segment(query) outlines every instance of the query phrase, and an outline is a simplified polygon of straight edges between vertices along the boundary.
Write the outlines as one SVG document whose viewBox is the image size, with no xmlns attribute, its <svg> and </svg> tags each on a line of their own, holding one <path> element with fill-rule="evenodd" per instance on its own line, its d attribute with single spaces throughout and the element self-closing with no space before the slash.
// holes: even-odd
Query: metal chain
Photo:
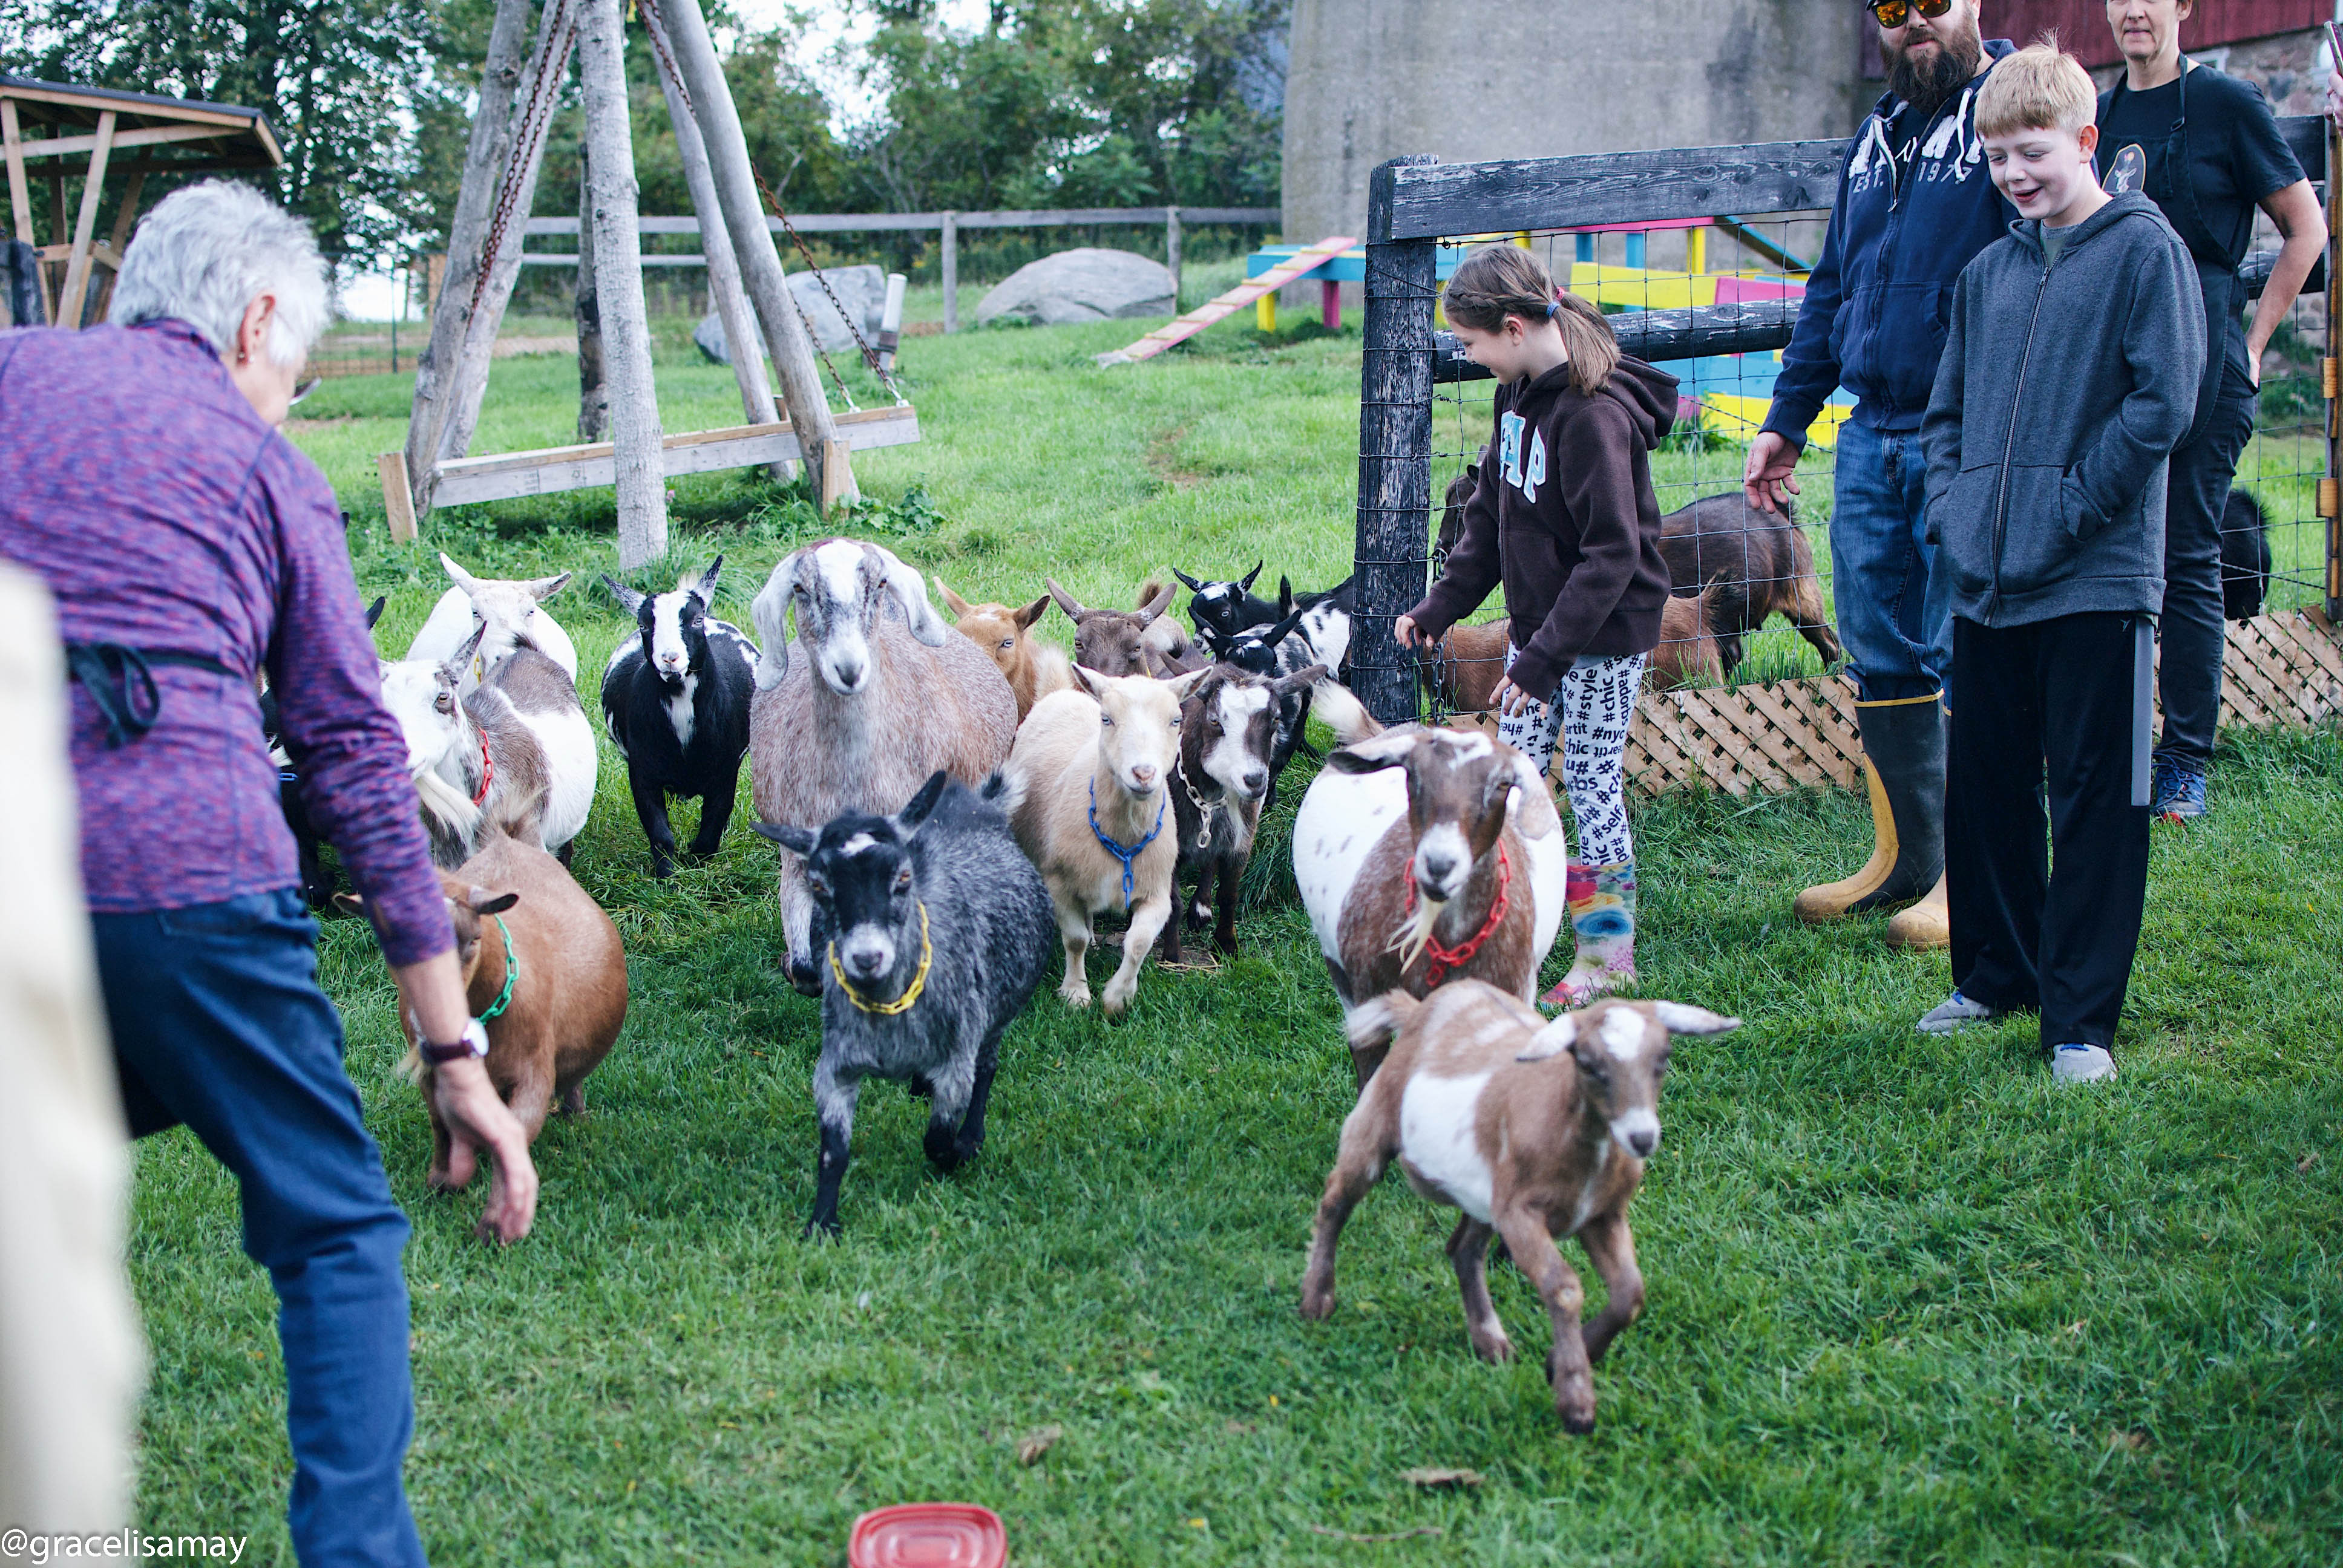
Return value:
<svg viewBox="0 0 2343 1568">
<path fill-rule="evenodd" d="M 523 113 L 519 134 L 516 136 L 479 259 L 467 317 L 477 313 L 493 265 L 501 252 L 510 218 L 519 198 L 520 171 L 527 167 L 549 124 L 549 111 L 540 119 L 538 113 L 548 83 L 558 81 L 564 73 L 575 36 L 568 18 L 568 0 L 554 0 L 553 22 L 548 33 L 548 68 L 538 75 Z"/>
<path fill-rule="evenodd" d="M 690 95 L 668 48 L 665 24 L 654 0 L 639 0 L 640 10 L 646 25 L 646 30 L 661 67 L 675 88 L 678 97 L 688 112 L 697 113 Z"/>
<path fill-rule="evenodd" d="M 767 204 L 779 218 L 788 236 L 845 324 L 867 366 L 893 397 L 898 407 L 909 405 L 890 372 L 884 367 L 877 352 L 868 344 L 853 317 L 843 307 L 783 207 L 759 171 L 751 170 Z M 834 380 L 839 378 L 833 366 L 830 370 Z M 839 381 L 842 394 L 845 389 L 842 380 Z"/>
</svg>

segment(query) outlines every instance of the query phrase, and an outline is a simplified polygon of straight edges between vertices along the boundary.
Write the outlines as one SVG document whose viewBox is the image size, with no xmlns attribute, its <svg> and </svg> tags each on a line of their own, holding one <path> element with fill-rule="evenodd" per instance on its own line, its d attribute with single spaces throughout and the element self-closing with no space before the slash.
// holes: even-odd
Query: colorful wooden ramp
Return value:
<svg viewBox="0 0 2343 1568">
<path fill-rule="evenodd" d="M 1335 236 L 1296 250 L 1290 258 L 1145 336 L 1126 347 L 1094 357 L 1101 366 L 1132 363 L 1150 358 L 1316 268 L 1357 243 L 1352 236 Z"/>
</svg>

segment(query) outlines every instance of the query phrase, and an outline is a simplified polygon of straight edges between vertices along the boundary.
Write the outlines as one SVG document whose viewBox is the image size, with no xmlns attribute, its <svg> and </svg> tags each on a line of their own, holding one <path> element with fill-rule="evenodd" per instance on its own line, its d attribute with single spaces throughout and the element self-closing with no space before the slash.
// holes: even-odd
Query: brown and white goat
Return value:
<svg viewBox="0 0 2343 1568">
<path fill-rule="evenodd" d="M 1148 585 L 1136 609 L 1121 610 L 1085 608 L 1051 578 L 1044 578 L 1051 596 L 1076 626 L 1074 664 L 1115 678 L 1182 673 L 1191 650 L 1187 637 L 1165 614 L 1175 594 L 1173 585 Z"/>
<path fill-rule="evenodd" d="M 1181 702 L 1208 672 L 1199 671 L 1166 682 L 1141 677 L 1106 678 L 1077 666 L 1073 688 L 1041 699 L 1021 729 L 1004 771 L 1012 829 L 1050 890 L 1064 950 L 1065 973 L 1059 995 L 1071 1007 L 1087 1007 L 1091 998 L 1085 968 L 1096 913 L 1124 909 L 1130 916 L 1121 964 L 1104 989 L 1101 1002 L 1108 1015 L 1120 1015 L 1130 1005 L 1146 954 L 1172 914 L 1179 839 L 1168 792 L 1182 736 Z"/>
<path fill-rule="evenodd" d="M 1403 990 L 1420 998 L 1462 976 L 1487 980 L 1527 1002 L 1564 917 L 1568 856 L 1565 838 L 1547 785 L 1520 752 L 1486 733 L 1406 726 L 1382 730 L 1332 750 L 1297 812 L 1292 840 L 1297 884 L 1346 1019 L 1385 991 Z M 1354 1066 L 1362 1086 L 1376 1072 L 1381 1049 L 1353 1045 Z M 1351 732 L 1373 724 L 1361 711 Z"/>
<path fill-rule="evenodd" d="M 932 580 L 956 618 L 954 628 L 983 648 L 1001 669 L 1015 698 L 1018 722 L 1021 723 L 1039 699 L 1071 685 L 1070 662 L 1063 650 L 1031 635 L 1031 628 L 1045 616 L 1052 601 L 1047 594 L 1022 608 L 999 603 L 970 603 L 952 591 L 939 575 Z"/>
<path fill-rule="evenodd" d="M 970 639 L 955 635 L 929 602 L 921 575 L 882 547 L 833 538 L 803 547 L 779 561 L 752 604 L 752 617 L 761 649 L 750 713 L 751 796 L 761 820 L 823 824 L 849 810 L 886 816 L 899 811 L 938 769 L 975 788 L 1006 759 L 1018 728 L 1014 696 L 998 667 Z M 810 897 L 801 859 L 781 856 L 777 874 L 792 983 L 805 995 L 820 995 Z"/>
<path fill-rule="evenodd" d="M 1182 962 L 1182 929 L 1184 922 L 1202 929 L 1218 909 L 1212 946 L 1224 956 L 1236 952 L 1234 924 L 1240 883 L 1253 848 L 1258 821 L 1273 779 L 1280 705 L 1288 695 L 1306 692 L 1328 673 L 1325 665 L 1314 664 L 1272 680 L 1224 663 L 1212 665 L 1182 704 L 1182 722 L 1172 799 L 1179 844 L 1172 899 L 1178 904 L 1182 885 L 1193 884 L 1193 900 L 1164 923 L 1159 958 L 1167 965 Z"/>
<path fill-rule="evenodd" d="M 1626 1213 L 1661 1136 L 1657 1102 L 1674 1034 L 1711 1035 L 1739 1027 L 1739 1020 L 1674 1002 L 1607 1000 L 1549 1021 L 1522 999 L 1480 981 L 1462 980 L 1420 1001 L 1401 991 L 1375 999 L 1351 1017 L 1352 1045 L 1389 1051 L 1343 1124 L 1337 1158 L 1317 1212 L 1300 1307 L 1304 1317 L 1322 1321 L 1333 1312 L 1336 1245 L 1350 1213 L 1394 1160 L 1419 1195 L 1462 1211 L 1445 1250 L 1459 1285 L 1473 1348 L 1489 1362 L 1509 1361 L 1513 1352 L 1487 1291 L 1484 1259 L 1492 1236 L 1500 1237 L 1548 1309 L 1553 1337 L 1545 1368 L 1565 1429 L 1582 1434 L 1595 1424 L 1591 1366 L 1640 1312 L 1645 1296 Z M 1554 1243 L 1575 1235 L 1608 1290 L 1604 1311 L 1582 1329 L 1583 1285 Z"/>
<path fill-rule="evenodd" d="M 534 1142 L 553 1108 L 575 1116 L 584 1113 L 583 1081 L 609 1052 L 623 1025 L 629 998 L 626 958 L 616 926 L 557 859 L 533 843 L 493 832 L 477 855 L 439 878 L 453 921 L 470 1014 L 483 1018 L 490 1049 L 484 1064 L 492 1083 Z M 404 1066 L 423 1088 L 434 1131 L 429 1185 L 447 1187 L 450 1137 L 430 1093 L 430 1069 L 412 1049 Z M 349 910 L 363 910 L 362 900 L 345 894 L 337 900 Z M 412 1017 L 401 1020 L 415 1046 Z"/>
</svg>

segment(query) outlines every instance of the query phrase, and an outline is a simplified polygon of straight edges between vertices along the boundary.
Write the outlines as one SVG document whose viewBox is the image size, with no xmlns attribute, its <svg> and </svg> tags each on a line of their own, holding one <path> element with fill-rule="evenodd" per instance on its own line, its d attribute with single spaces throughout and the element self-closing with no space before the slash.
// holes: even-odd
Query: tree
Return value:
<svg viewBox="0 0 2343 1568">
<path fill-rule="evenodd" d="M 287 161 L 274 176 L 274 194 L 291 210 L 309 219 L 324 249 L 376 257 L 407 236 L 420 214 L 414 192 L 414 148 L 400 113 L 428 78 L 430 53 L 438 41 L 437 18 L 430 0 L 0 0 L 0 51 L 24 74 L 93 85 L 241 105 L 264 110 L 285 146 Z M 145 198 L 148 205 L 167 192 L 167 183 L 149 179 Z"/>
</svg>

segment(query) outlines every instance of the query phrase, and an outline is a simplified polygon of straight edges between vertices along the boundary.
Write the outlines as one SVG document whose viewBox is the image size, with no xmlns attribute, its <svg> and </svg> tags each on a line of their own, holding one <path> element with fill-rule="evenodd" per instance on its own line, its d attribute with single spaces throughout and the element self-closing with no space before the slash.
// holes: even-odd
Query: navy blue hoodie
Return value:
<svg viewBox="0 0 2343 1568">
<path fill-rule="evenodd" d="M 1856 132 L 1841 176 L 1822 256 L 1809 278 L 1792 340 L 1785 350 L 1765 427 L 1803 445 L 1805 431 L 1835 390 L 1843 386 L 1859 400 L 1853 417 L 1884 432 L 1916 431 L 1928 406 L 1946 338 L 1956 280 L 1970 260 L 2004 236 L 2017 215 L 1995 188 L 1974 122 L 1974 101 L 1986 76 L 1975 77 L 1933 117 L 1899 186 L 1889 124 L 1903 100 L 1885 95 Z M 1996 60 L 2015 51 L 2007 40 L 1989 40 L 1985 52 Z"/>
</svg>

